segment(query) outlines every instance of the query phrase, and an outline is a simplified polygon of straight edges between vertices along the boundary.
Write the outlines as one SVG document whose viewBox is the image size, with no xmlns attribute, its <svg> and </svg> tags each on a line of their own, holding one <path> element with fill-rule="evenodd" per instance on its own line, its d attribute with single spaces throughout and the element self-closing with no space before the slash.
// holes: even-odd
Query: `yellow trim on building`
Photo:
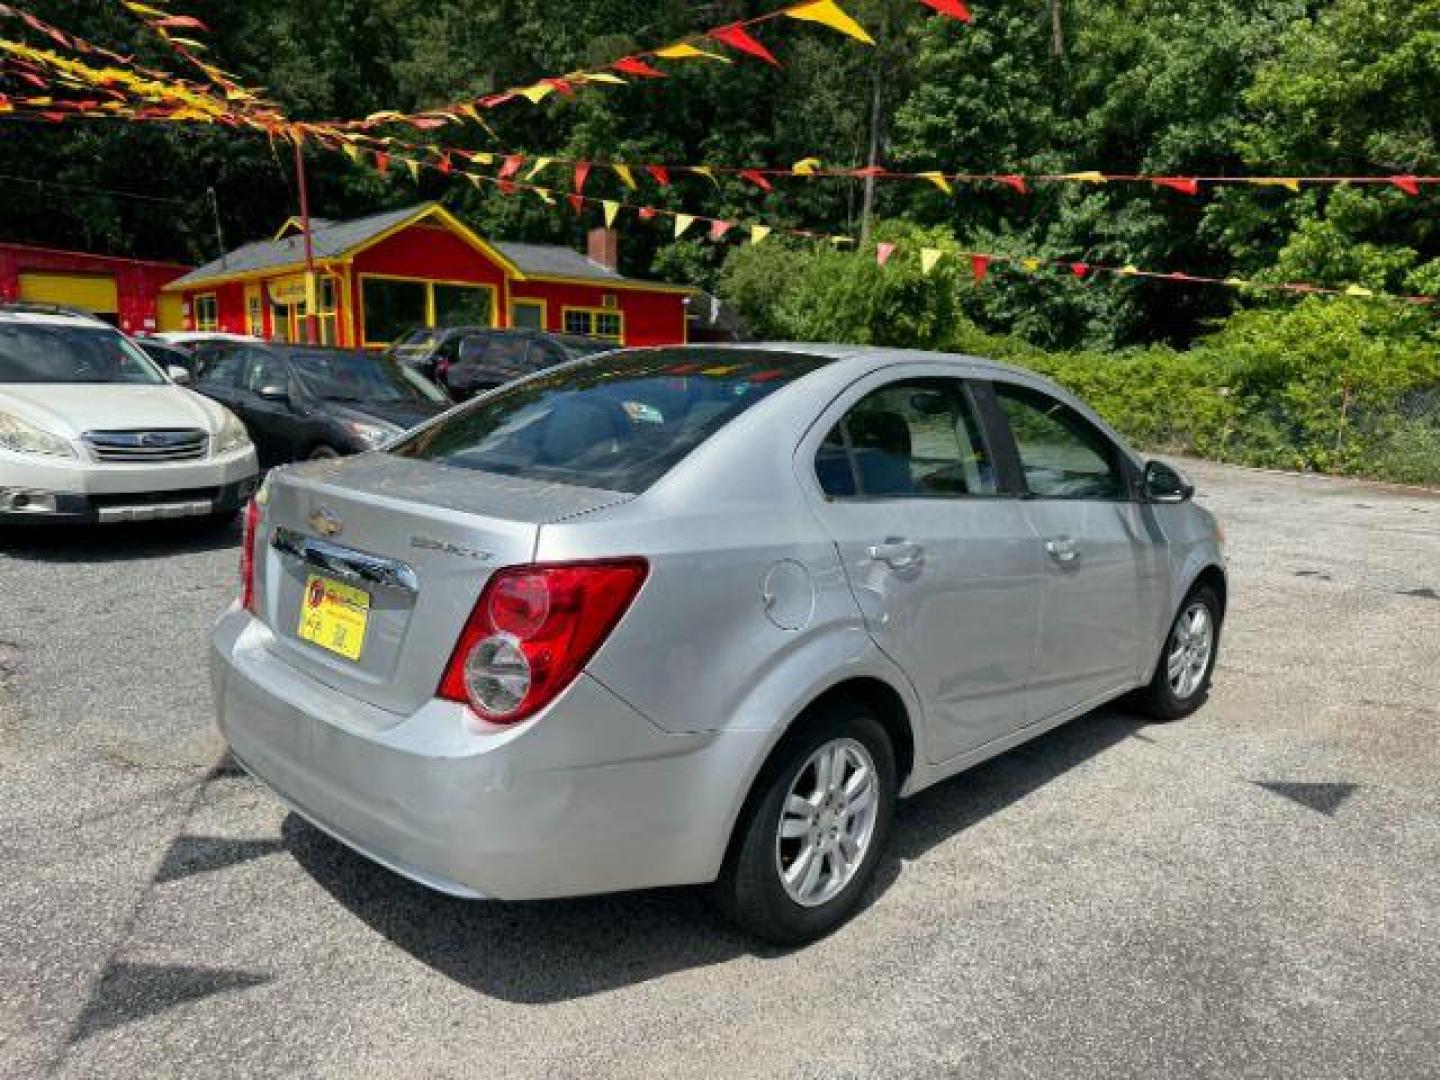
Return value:
<svg viewBox="0 0 1440 1080">
<path fill-rule="evenodd" d="M 510 299 L 509 324 L 511 328 L 516 327 L 515 314 L 516 307 L 520 305 L 526 305 L 538 307 L 540 311 L 540 321 L 538 329 L 542 330 L 548 330 L 548 319 L 549 303 L 546 299 L 529 297 L 516 297 L 512 295 Z"/>
<path fill-rule="evenodd" d="M 364 285 L 367 280 L 388 280 L 423 285 L 425 289 L 425 326 L 433 328 L 436 324 L 436 314 L 434 290 L 436 285 L 488 291 L 490 298 L 490 326 L 495 327 L 500 326 L 499 293 L 497 286 L 488 283 L 377 273 L 362 272 L 355 275 L 358 286 L 354 323 L 359 329 L 359 344 L 365 348 L 382 348 L 389 345 L 389 341 L 369 341 L 365 325 Z"/>
<path fill-rule="evenodd" d="M 218 297 L 217 293 L 212 291 L 195 294 L 191 299 L 192 320 L 196 331 L 207 332 L 214 332 L 219 330 L 219 320 Z M 202 301 L 210 301 L 212 314 L 209 318 L 202 320 L 200 308 Z"/>
<path fill-rule="evenodd" d="M 617 307 L 613 308 L 577 306 L 563 306 L 561 312 L 560 333 L 577 333 L 606 340 L 612 340 L 621 345 L 625 345 L 625 313 Z M 595 332 L 596 316 L 611 316 L 617 321 L 619 329 L 617 335 L 604 335 Z M 573 313 L 590 315 L 589 329 L 584 331 L 572 331 L 568 325 L 568 316 Z"/>
<path fill-rule="evenodd" d="M 532 275 L 522 280 L 534 283 L 547 283 L 589 287 L 605 291 L 614 290 L 624 290 L 691 295 L 700 292 L 699 287 L 673 285 L 635 280 L 620 280 L 597 278 L 579 278 L 545 275 Z"/>
</svg>

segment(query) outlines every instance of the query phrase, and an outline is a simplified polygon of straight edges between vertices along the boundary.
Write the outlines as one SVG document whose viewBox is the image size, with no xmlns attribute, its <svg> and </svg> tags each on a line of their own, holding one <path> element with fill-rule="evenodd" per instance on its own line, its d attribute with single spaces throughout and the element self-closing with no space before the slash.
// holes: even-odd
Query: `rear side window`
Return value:
<svg viewBox="0 0 1440 1080">
<path fill-rule="evenodd" d="M 781 388 L 829 362 L 826 358 L 762 352 L 657 350 L 614 354 L 504 388 L 393 446 L 390 453 L 464 468 L 634 494 L 641 493 L 721 427 Z"/>
</svg>

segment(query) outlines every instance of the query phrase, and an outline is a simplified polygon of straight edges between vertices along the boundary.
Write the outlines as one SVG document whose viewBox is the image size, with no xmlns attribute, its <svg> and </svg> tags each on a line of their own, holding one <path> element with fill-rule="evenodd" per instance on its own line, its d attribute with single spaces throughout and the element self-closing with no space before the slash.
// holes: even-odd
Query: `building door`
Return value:
<svg viewBox="0 0 1440 1080">
<path fill-rule="evenodd" d="M 112 323 L 118 322 L 118 292 L 115 278 L 107 275 L 52 273 L 20 273 L 20 299 L 26 301 L 53 304 L 86 310 Z"/>
<path fill-rule="evenodd" d="M 159 296 L 157 302 L 157 330 L 161 332 L 184 331 L 184 306 L 183 297 L 177 293 L 164 293 Z"/>
</svg>

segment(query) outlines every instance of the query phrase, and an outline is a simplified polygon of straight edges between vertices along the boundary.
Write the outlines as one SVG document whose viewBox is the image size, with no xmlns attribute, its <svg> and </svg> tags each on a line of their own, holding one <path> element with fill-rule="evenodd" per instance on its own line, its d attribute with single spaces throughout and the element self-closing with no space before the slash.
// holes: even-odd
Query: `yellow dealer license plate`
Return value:
<svg viewBox="0 0 1440 1080">
<path fill-rule="evenodd" d="M 366 633 L 370 608 L 370 595 L 364 591 L 315 574 L 308 578 L 301 610 L 298 634 L 301 639 L 313 643 L 353 661 L 360 659 Z"/>
</svg>

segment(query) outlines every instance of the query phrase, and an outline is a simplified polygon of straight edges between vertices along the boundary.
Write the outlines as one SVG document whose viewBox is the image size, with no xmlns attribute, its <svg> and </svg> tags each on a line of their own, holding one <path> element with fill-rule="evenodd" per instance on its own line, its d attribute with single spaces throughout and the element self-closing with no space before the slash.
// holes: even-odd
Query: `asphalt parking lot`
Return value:
<svg viewBox="0 0 1440 1080">
<path fill-rule="evenodd" d="M 238 534 L 180 525 L 0 539 L 0 1068 L 3 1076 L 539 1076 L 1420 1077 L 1440 1074 L 1440 498 L 1346 482 L 1265 475 L 1196 463 L 1191 471 L 1229 532 L 1233 596 L 1214 697 L 1195 718 L 1152 727 L 1118 709 L 1093 714 L 901 806 L 892 854 L 866 911 L 833 937 L 796 953 L 760 948 L 731 931 L 692 889 L 512 906 L 444 899 L 372 866 L 293 817 L 224 763 L 213 732 L 204 654 L 207 628 L 235 592 Z"/>
</svg>

